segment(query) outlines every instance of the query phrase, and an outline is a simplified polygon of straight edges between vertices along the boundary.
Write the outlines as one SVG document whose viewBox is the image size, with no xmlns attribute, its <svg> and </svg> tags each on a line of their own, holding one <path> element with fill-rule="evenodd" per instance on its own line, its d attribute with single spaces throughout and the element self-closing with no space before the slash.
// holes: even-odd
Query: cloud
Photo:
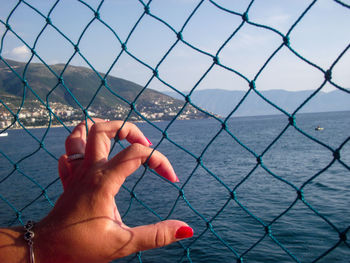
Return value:
<svg viewBox="0 0 350 263">
<path fill-rule="evenodd" d="M 26 60 L 30 57 L 31 53 L 31 51 L 24 45 L 13 48 L 14 49 L 9 50 L 5 50 L 3 53 L 7 58 L 16 60 L 21 61 Z"/>
<path fill-rule="evenodd" d="M 27 57 L 30 53 L 30 51 L 25 45 L 21 45 L 23 46 L 15 47 L 16 48 L 12 49 L 11 54 L 14 56 L 18 57 L 23 58 Z"/>
</svg>

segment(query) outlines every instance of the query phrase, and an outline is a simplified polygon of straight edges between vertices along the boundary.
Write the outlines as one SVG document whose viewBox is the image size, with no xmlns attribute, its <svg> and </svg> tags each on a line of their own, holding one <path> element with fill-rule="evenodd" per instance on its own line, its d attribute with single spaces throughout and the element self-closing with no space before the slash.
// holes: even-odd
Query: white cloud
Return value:
<svg viewBox="0 0 350 263">
<path fill-rule="evenodd" d="M 12 49 L 8 49 L 3 52 L 3 55 L 7 58 L 19 61 L 23 61 L 29 59 L 31 52 L 25 45 L 21 45 L 23 46 L 19 46 Z"/>
<path fill-rule="evenodd" d="M 13 50 L 12 48 L 11 54 L 15 56 L 20 58 L 24 58 L 28 56 L 31 53 L 29 49 L 24 45 L 18 47 L 15 47 Z"/>
</svg>

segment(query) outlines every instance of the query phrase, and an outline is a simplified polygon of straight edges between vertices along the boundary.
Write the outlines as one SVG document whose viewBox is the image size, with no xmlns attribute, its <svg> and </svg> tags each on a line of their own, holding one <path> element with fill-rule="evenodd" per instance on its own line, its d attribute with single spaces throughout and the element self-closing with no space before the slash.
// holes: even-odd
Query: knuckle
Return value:
<svg viewBox="0 0 350 263">
<path fill-rule="evenodd" d="M 90 133 L 94 134 L 99 133 L 103 130 L 103 127 L 101 123 L 95 123 L 91 126 Z"/>
<path fill-rule="evenodd" d="M 161 247 L 166 245 L 167 243 L 167 238 L 166 234 L 164 230 L 158 227 L 156 227 L 155 236 L 155 240 L 154 242 L 156 247 Z"/>
<path fill-rule="evenodd" d="M 140 160 L 140 164 L 144 164 L 148 159 L 151 153 L 149 150 L 149 148 L 139 143 L 134 143 L 130 145 L 129 148 L 130 153 L 131 153 L 135 156 L 137 156 Z"/>
<path fill-rule="evenodd" d="M 65 143 L 66 147 L 70 145 L 74 139 L 74 135 L 71 133 L 72 134 L 68 135 L 65 141 Z"/>
<path fill-rule="evenodd" d="M 134 143 L 130 145 L 130 150 L 137 153 L 142 154 L 146 148 L 145 146 L 139 143 Z"/>
<path fill-rule="evenodd" d="M 128 132 L 131 130 L 135 129 L 137 126 L 129 122 L 125 122 L 125 123 L 121 121 L 117 121 L 120 127 L 120 129 L 118 131 L 119 135 L 121 138 L 125 138 L 126 137 Z"/>
<path fill-rule="evenodd" d="M 88 191 L 98 193 L 95 197 L 104 197 L 108 196 L 106 191 L 105 190 L 105 186 L 106 188 L 103 178 L 104 178 L 104 174 L 103 170 L 99 169 L 95 169 L 91 170 L 86 172 L 87 173 L 82 173 L 82 174 L 79 179 L 79 184 L 84 185 L 85 188 L 90 190 Z"/>
<path fill-rule="evenodd" d="M 66 139 L 66 143 L 71 141 L 75 139 L 76 137 L 80 137 L 78 136 L 76 131 L 80 130 L 84 128 L 86 124 L 84 120 L 83 122 L 79 123 L 74 129 L 67 137 Z"/>
<path fill-rule="evenodd" d="M 126 122 L 126 127 L 127 125 L 129 129 L 134 129 L 138 127 L 134 124 L 130 122 Z"/>
</svg>

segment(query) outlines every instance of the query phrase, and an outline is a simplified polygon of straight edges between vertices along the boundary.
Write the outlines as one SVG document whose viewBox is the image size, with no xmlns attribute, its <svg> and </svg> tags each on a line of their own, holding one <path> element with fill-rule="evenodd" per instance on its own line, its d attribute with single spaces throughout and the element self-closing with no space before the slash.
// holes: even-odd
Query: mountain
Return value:
<svg viewBox="0 0 350 263">
<path fill-rule="evenodd" d="M 224 117 L 228 115 L 242 99 L 246 92 L 244 91 L 234 91 L 215 89 L 210 89 L 208 90 L 204 90 L 194 91 L 190 97 L 193 103 L 209 111 Z M 350 111 L 350 94 L 340 90 L 336 90 L 328 93 L 322 91 L 316 94 L 299 112 L 318 112 L 341 111 Z M 266 98 L 281 108 L 290 113 L 294 112 L 313 92 L 312 90 L 298 91 L 274 90 L 267 90 L 260 93 Z M 235 113 L 234 116 L 249 116 L 266 115 L 279 114 L 280 112 L 269 104 L 254 92 L 250 92 L 250 93 Z M 169 92 L 165 94 L 178 99 L 184 99 L 182 95 L 174 92 Z"/>
<path fill-rule="evenodd" d="M 48 101 L 50 106 L 56 103 L 69 106 L 76 110 L 87 109 L 95 114 L 104 118 L 124 118 L 130 112 L 131 104 L 137 97 L 134 108 L 146 118 L 152 120 L 162 120 L 171 119 L 180 111 L 185 102 L 173 98 L 151 89 L 146 89 L 139 95 L 143 87 L 133 82 L 111 76 L 106 77 L 106 85 L 101 84 L 101 80 L 93 70 L 84 67 L 68 66 L 66 69 L 64 64 L 50 65 L 52 72 L 42 63 L 31 63 L 26 67 L 26 63 L 18 62 L 10 60 L 4 60 L 10 65 L 11 69 L 6 65 L 4 61 L 0 59 L 0 98 L 4 101 L 12 100 L 11 106 L 15 111 L 20 105 L 22 96 L 25 95 L 27 104 L 37 102 L 38 106 L 31 105 L 32 108 L 36 108 L 41 105 L 40 99 L 46 103 Z M 179 119 L 204 118 L 207 116 L 194 108 L 188 105 Z M 27 88 L 24 95 L 24 85 L 18 76 L 23 77 L 24 71 L 26 80 L 30 89 Z M 135 114 L 133 114 L 131 119 L 141 119 Z M 62 74 L 63 83 L 60 83 L 58 77 Z M 106 75 L 99 73 L 102 78 Z"/>
</svg>

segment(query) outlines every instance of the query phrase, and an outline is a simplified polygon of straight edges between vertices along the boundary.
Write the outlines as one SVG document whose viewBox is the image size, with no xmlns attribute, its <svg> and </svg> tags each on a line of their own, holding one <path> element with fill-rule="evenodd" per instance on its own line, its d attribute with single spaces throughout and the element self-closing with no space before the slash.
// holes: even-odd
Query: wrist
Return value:
<svg viewBox="0 0 350 263">
<path fill-rule="evenodd" d="M 54 241 L 49 234 L 53 232 L 51 231 L 50 231 L 48 226 L 45 223 L 45 219 L 35 224 L 34 232 L 33 245 L 33 250 L 35 258 L 35 263 L 56 262 L 56 257 L 53 248 L 55 246 Z"/>
<path fill-rule="evenodd" d="M 0 262 L 6 263 L 7 262 L 15 263 L 20 262 L 28 262 L 29 254 L 28 246 L 23 236 L 25 232 L 22 227 L 15 227 L 11 228 L 1 228 L 0 231 Z"/>
<path fill-rule="evenodd" d="M 31 262 L 30 259 L 33 254 L 35 258 L 35 263 L 46 262 L 48 261 L 51 262 L 50 258 L 54 258 L 52 253 L 52 257 L 47 253 L 42 253 L 46 245 L 42 245 L 45 241 L 43 242 L 41 237 L 46 235 L 41 232 L 41 223 L 36 223 L 32 228 L 28 229 L 28 227 L 19 226 L 7 228 L 0 228 L 0 263 L 26 263 Z M 28 235 L 29 230 L 34 233 L 34 235 L 30 234 Z M 28 244 L 29 240 L 33 243 L 31 246 Z M 30 250 L 32 245 L 32 251 Z M 50 244 L 47 244 L 48 247 Z"/>
<path fill-rule="evenodd" d="M 69 263 L 74 261 L 68 256 L 66 252 L 67 248 L 65 243 L 59 242 L 59 238 L 57 235 L 57 228 L 48 218 L 44 218 L 44 219 L 36 224 L 34 230 L 35 234 L 33 247 L 34 251 L 35 259 L 35 263 L 43 263 L 47 262 L 54 263 L 60 263 L 62 262 Z"/>
</svg>

